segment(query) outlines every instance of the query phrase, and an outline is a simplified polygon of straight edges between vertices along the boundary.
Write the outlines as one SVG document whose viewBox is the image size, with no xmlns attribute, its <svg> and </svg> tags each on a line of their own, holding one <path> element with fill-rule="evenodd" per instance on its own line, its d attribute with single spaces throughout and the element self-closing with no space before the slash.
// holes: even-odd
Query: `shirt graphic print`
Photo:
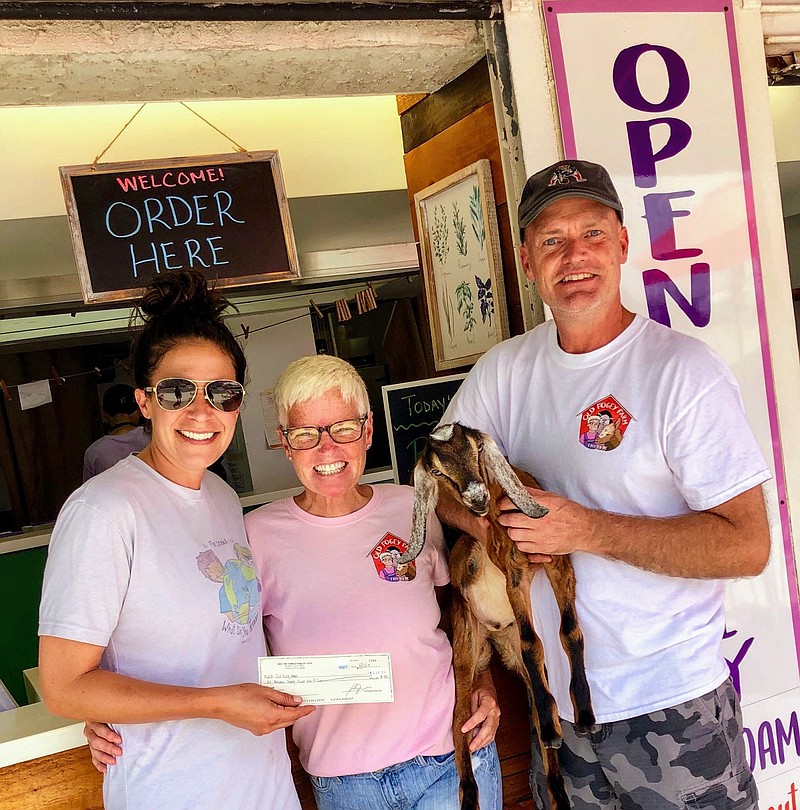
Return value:
<svg viewBox="0 0 800 810">
<path fill-rule="evenodd" d="M 389 582 L 412 581 L 416 575 L 416 564 L 413 560 L 406 564 L 398 565 L 397 560 L 409 549 L 406 541 L 388 531 L 370 553 L 378 575 L 380 579 Z"/>
<path fill-rule="evenodd" d="M 222 630 L 230 634 L 248 637 L 261 614 L 260 603 L 261 586 L 254 565 L 250 549 L 239 543 L 233 543 L 234 556 L 223 563 L 216 551 L 223 553 L 228 552 L 229 543 L 224 541 L 220 544 L 212 542 L 211 545 L 223 545 L 222 549 L 207 549 L 196 556 L 198 570 L 210 581 L 218 584 L 219 612 L 224 616 Z"/>
<path fill-rule="evenodd" d="M 590 450 L 610 451 L 616 449 L 620 445 L 627 430 L 634 418 L 619 402 L 615 397 L 609 394 L 588 407 L 580 413 L 579 440 L 582 445 Z"/>
</svg>

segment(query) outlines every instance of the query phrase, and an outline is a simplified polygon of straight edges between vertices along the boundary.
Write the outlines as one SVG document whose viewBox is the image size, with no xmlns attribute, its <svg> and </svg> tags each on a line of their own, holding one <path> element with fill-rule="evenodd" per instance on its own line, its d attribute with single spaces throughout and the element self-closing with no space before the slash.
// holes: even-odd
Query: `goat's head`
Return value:
<svg viewBox="0 0 800 810">
<path fill-rule="evenodd" d="M 441 485 L 476 515 L 483 516 L 488 512 L 490 504 L 487 472 L 484 451 L 487 440 L 492 444 L 492 440 L 477 430 L 466 428 L 457 422 L 441 426 L 429 436 L 424 450 L 415 467 L 415 488 L 420 483 L 419 478 L 423 475 L 433 480 L 434 485 Z"/>
<path fill-rule="evenodd" d="M 489 480 L 495 480 L 519 509 L 529 516 L 537 518 L 547 514 L 547 510 L 532 499 L 496 445 L 492 438 L 475 429 L 454 423 L 441 426 L 428 437 L 426 446 L 418 460 L 414 472 L 415 494 L 411 537 L 407 553 L 399 561 L 406 562 L 417 557 L 423 546 L 427 516 L 436 508 L 439 486 L 444 487 L 477 516 L 486 516 L 490 507 Z"/>
</svg>

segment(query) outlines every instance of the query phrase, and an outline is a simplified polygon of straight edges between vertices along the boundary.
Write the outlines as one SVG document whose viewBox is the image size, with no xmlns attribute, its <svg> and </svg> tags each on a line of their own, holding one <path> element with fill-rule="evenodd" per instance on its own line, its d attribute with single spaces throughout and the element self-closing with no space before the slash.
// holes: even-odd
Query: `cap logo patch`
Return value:
<svg viewBox="0 0 800 810">
<path fill-rule="evenodd" d="M 613 395 L 607 395 L 590 406 L 580 413 L 579 434 L 579 441 L 585 447 L 591 450 L 610 451 L 615 449 L 622 443 L 624 436 L 634 417 L 619 402 Z"/>
<path fill-rule="evenodd" d="M 560 185 L 568 185 L 571 181 L 583 183 L 587 181 L 575 167 L 569 164 L 564 164 L 559 166 L 554 170 L 549 183 L 549 187 Z"/>
</svg>

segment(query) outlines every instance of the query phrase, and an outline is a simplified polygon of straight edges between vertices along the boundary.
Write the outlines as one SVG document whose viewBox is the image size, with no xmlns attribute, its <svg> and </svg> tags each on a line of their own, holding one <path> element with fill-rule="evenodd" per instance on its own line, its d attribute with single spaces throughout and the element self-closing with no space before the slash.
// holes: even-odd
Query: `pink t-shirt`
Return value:
<svg viewBox="0 0 800 810">
<path fill-rule="evenodd" d="M 339 776 L 377 770 L 419 756 L 449 753 L 453 750 L 452 727 L 454 688 L 451 648 L 445 634 L 437 627 L 441 616 L 433 589 L 450 581 L 440 524 L 431 518 L 423 551 L 407 571 L 395 565 L 393 559 L 405 550 L 411 527 L 413 488 L 389 484 L 374 486 L 370 503 L 351 515 L 326 519 L 305 513 L 290 498 L 261 507 L 244 517 L 248 538 L 263 586 L 262 601 L 269 646 L 274 655 L 296 655 L 388 652 L 391 657 L 395 702 L 321 707 L 294 725 L 293 734 L 303 767 L 315 776 Z"/>
</svg>

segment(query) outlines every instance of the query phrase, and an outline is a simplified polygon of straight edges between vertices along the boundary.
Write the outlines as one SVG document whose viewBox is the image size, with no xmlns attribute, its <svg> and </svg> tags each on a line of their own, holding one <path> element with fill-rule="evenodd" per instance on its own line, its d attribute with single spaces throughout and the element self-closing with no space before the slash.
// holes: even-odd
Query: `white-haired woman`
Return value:
<svg viewBox="0 0 800 810">
<path fill-rule="evenodd" d="M 452 733 L 454 689 L 451 646 L 439 625 L 441 616 L 436 592 L 450 583 L 441 527 L 433 517 L 423 553 L 409 566 L 396 566 L 396 559 L 405 551 L 411 528 L 413 490 L 408 486 L 359 484 L 374 429 L 365 385 L 353 367 L 339 358 L 321 355 L 303 358 L 288 365 L 275 388 L 282 444 L 304 488 L 301 494 L 262 507 L 245 516 L 247 533 L 264 587 L 263 605 L 268 642 L 274 655 L 309 655 L 389 652 L 391 658 L 395 702 L 321 706 L 294 725 L 293 734 L 303 766 L 310 775 L 319 810 L 354 810 L 405 807 L 421 810 L 452 810 L 459 806 Z M 494 689 L 488 676 L 475 688 L 474 713 L 463 731 L 476 733 L 470 744 L 483 810 L 502 807 L 500 772 L 494 738 L 500 715 Z"/>
</svg>

